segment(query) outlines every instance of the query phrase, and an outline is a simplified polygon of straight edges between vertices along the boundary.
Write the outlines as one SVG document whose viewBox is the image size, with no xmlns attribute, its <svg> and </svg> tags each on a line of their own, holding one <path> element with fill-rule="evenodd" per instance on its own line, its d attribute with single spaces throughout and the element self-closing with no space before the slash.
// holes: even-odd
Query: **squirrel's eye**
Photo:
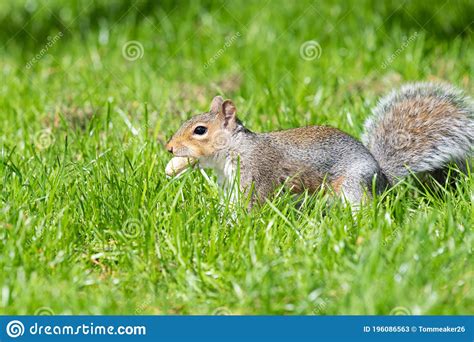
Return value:
<svg viewBox="0 0 474 342">
<path fill-rule="evenodd" d="M 204 135 L 207 131 L 207 128 L 203 126 L 197 126 L 194 130 L 194 134 L 200 135 Z"/>
</svg>

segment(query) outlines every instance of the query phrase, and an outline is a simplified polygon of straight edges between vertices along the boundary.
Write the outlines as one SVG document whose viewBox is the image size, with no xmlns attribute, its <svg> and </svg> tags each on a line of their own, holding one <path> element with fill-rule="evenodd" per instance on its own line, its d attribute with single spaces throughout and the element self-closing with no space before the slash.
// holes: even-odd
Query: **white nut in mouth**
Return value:
<svg viewBox="0 0 474 342">
<path fill-rule="evenodd" d="M 165 168 L 165 172 L 167 176 L 176 176 L 186 170 L 189 166 L 193 165 L 196 161 L 197 160 L 193 158 L 181 157 L 173 157 L 168 163 Z"/>
</svg>

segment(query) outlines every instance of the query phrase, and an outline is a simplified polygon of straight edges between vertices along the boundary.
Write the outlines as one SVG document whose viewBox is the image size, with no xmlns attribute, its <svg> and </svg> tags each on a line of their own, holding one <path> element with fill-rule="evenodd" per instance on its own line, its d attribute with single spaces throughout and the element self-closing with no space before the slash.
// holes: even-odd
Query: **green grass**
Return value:
<svg viewBox="0 0 474 342">
<path fill-rule="evenodd" d="M 331 5 L 325 2 L 198 1 L 188 5 L 171 2 L 139 1 L 132 7 L 126 2 L 48 1 L 43 3 L 31 1 L 4 1 L 0 7 L 1 67 L 0 106 L 0 314 L 33 314 L 44 308 L 57 314 L 384 314 L 403 312 L 415 314 L 473 314 L 473 175 L 461 176 L 455 187 L 424 190 L 411 178 L 364 208 L 355 216 L 338 201 L 329 201 L 324 195 L 306 196 L 300 207 L 285 194 L 253 212 L 222 205 L 216 185 L 196 169 L 173 181 L 165 177 L 164 168 L 170 157 L 162 145 L 186 117 L 207 110 L 213 95 L 220 94 L 235 101 L 242 120 L 253 130 L 260 131 L 327 123 L 360 138 L 363 122 L 379 96 L 404 82 L 415 80 L 446 80 L 473 94 L 474 50 L 472 36 L 474 6 L 468 1 L 420 3 L 346 1 Z M 315 39 L 321 46 L 321 56 L 308 62 L 299 55 L 302 43 Z M 143 57 L 129 62 L 122 54 L 122 46 L 132 39 L 143 45 Z M 60 32 L 64 33 L 45 53 L 40 52 Z M 40 54 L 29 69 L 25 65 Z"/>
</svg>

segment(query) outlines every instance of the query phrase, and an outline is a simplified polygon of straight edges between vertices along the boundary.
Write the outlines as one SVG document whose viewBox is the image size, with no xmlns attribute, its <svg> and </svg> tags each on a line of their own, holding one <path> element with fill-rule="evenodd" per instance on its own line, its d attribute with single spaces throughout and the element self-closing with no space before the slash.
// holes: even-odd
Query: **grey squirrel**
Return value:
<svg viewBox="0 0 474 342">
<path fill-rule="evenodd" d="M 185 122 L 166 144 L 166 149 L 176 157 L 197 159 L 201 167 L 210 167 L 217 173 L 219 184 L 226 186 L 233 182 L 235 175 L 240 174 L 240 190 L 249 195 L 252 203 L 265 201 L 282 183 L 287 184 L 292 192 L 299 193 L 305 190 L 316 191 L 324 185 L 328 185 L 352 204 L 357 205 L 366 198 L 370 198 L 373 186 L 377 195 L 409 173 L 435 173 L 446 168 L 451 161 L 464 170 L 473 156 L 474 124 L 474 102 L 455 88 L 447 84 L 425 83 L 416 83 L 406 85 L 381 99 L 366 122 L 362 142 L 335 128 L 324 126 L 312 126 L 265 133 L 255 133 L 246 128 L 237 117 L 234 103 L 217 95 L 212 101 L 209 112 L 197 115 Z M 241 167 L 237 173 L 237 164 Z"/>
</svg>

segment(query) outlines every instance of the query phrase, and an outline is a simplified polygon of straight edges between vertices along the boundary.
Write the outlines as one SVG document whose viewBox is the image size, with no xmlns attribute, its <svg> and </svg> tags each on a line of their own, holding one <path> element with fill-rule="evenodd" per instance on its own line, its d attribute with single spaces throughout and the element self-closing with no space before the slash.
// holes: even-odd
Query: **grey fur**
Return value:
<svg viewBox="0 0 474 342">
<path fill-rule="evenodd" d="M 345 196 L 348 201 L 355 204 L 361 201 L 367 188 L 371 188 L 373 179 L 376 175 L 376 190 L 379 194 L 388 184 L 387 180 L 381 172 L 377 162 L 370 153 L 360 142 L 343 132 L 334 128 L 322 126 L 313 126 L 281 131 L 265 133 L 252 133 L 239 124 L 228 147 L 215 156 L 212 164 L 218 174 L 224 174 L 222 167 L 223 163 L 218 161 L 230 155 L 239 156 L 240 168 L 240 180 L 241 190 L 248 193 L 253 188 L 252 197 L 253 202 L 266 200 L 281 183 L 288 182 L 290 187 L 296 192 L 300 192 L 304 189 L 317 190 L 325 183 L 337 186 L 339 192 Z M 340 178 L 340 184 L 336 183 Z"/>
<path fill-rule="evenodd" d="M 411 171 L 435 173 L 444 169 L 449 162 L 457 162 L 459 166 L 472 157 L 474 134 L 474 106 L 472 100 L 451 86 L 431 83 L 417 83 L 407 85 L 383 98 L 375 108 L 372 115 L 365 123 L 364 145 L 349 135 L 337 129 L 323 126 L 313 126 L 266 133 L 254 133 L 245 128 L 235 116 L 235 106 L 231 101 L 216 97 L 213 101 L 210 112 L 193 117 L 183 125 L 167 144 L 167 149 L 177 155 L 198 158 L 202 166 L 211 167 L 215 170 L 221 183 L 225 186 L 234 181 L 237 159 L 240 164 L 240 180 L 241 190 L 251 194 L 252 202 L 265 200 L 280 184 L 287 183 L 292 191 L 300 192 L 306 189 L 316 191 L 326 184 L 354 205 L 358 204 L 366 197 L 370 197 L 373 183 L 376 193 L 380 193 L 397 179 L 406 175 Z M 199 122 L 209 126 L 209 133 L 201 139 L 192 135 L 193 127 Z"/>
<path fill-rule="evenodd" d="M 365 131 L 362 140 L 374 156 L 391 182 L 412 172 L 433 172 L 445 168 L 449 162 L 455 162 L 462 167 L 467 159 L 472 158 L 474 134 L 474 106 L 473 101 L 459 90 L 447 84 L 425 83 L 416 83 L 403 86 L 400 90 L 394 91 L 380 100 L 378 104 L 373 110 L 373 115 L 365 122 Z"/>
</svg>

